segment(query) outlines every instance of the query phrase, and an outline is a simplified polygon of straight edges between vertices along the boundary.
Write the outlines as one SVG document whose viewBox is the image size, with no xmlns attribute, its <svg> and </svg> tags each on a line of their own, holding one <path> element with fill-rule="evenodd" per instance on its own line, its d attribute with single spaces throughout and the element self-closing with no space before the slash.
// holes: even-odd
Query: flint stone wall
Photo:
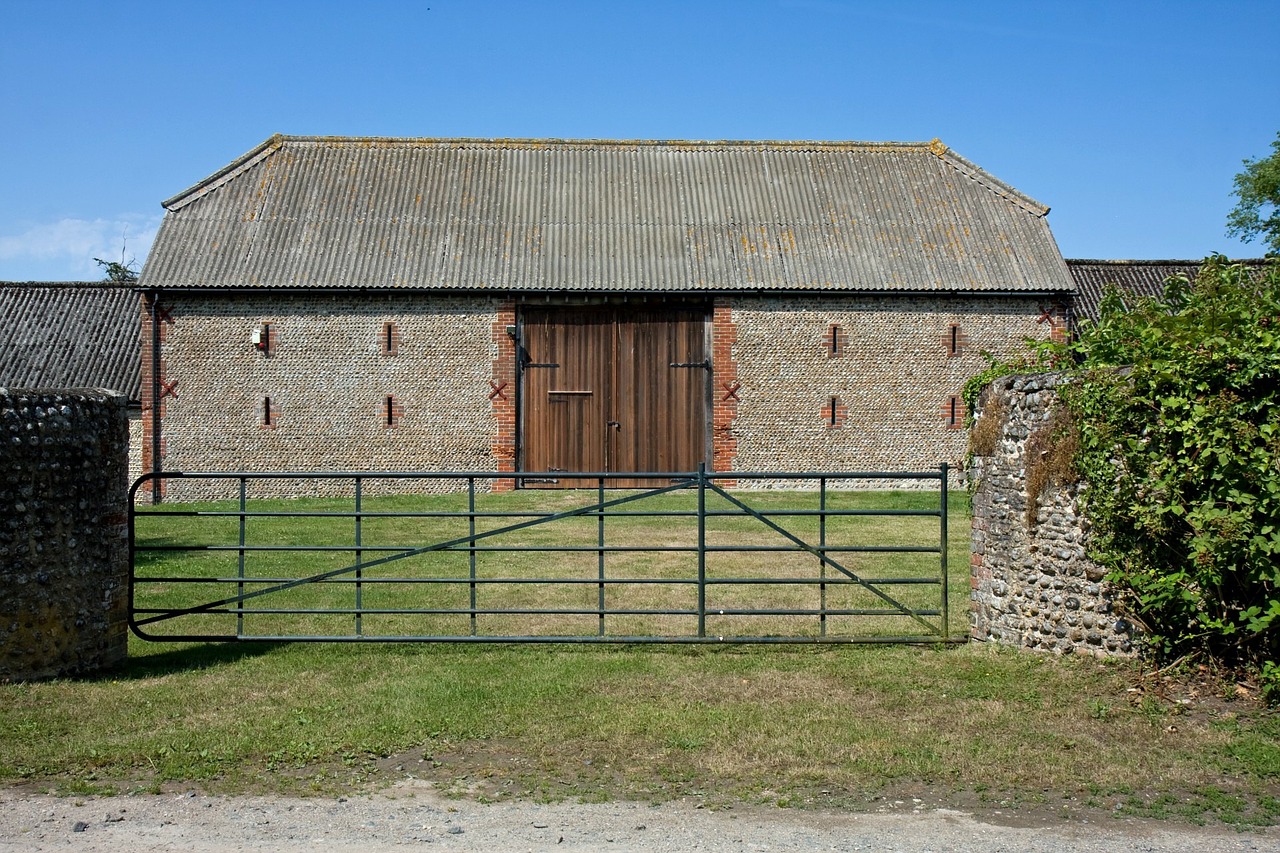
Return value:
<svg viewBox="0 0 1280 853">
<path fill-rule="evenodd" d="M 89 674 L 120 664 L 126 656 L 128 567 L 126 500 L 129 429 L 125 396 L 109 390 L 0 390 L 0 591 L 0 682 Z"/>
<path fill-rule="evenodd" d="M 402 292 L 314 293 L 164 293 L 160 328 L 161 466 L 168 471 L 390 470 L 499 471 L 514 461 L 516 434 L 514 402 L 519 381 L 505 326 L 516 323 L 521 309 L 501 296 Z M 733 296 L 715 300 L 714 370 L 708 390 L 714 433 L 709 450 L 717 470 L 919 471 L 948 462 L 958 485 L 965 451 L 964 411 L 958 402 L 965 382 L 995 357 L 1011 356 L 1027 337 L 1048 337 L 1042 297 L 980 294 L 895 295 Z M 234 499 L 234 484 L 168 479 L 166 498 L 181 500 Z M 251 483 L 251 497 L 302 495 L 329 487 L 321 481 L 262 480 Z M 837 487 L 904 488 L 902 480 L 844 481 Z M 795 482 L 751 480 L 740 487 L 793 488 Z M 385 323 L 395 324 L 396 354 L 383 348 Z M 143 354 L 143 395 L 151 393 L 151 358 Z M 253 346 L 252 333 L 270 327 L 266 350 Z M 386 419 L 386 400 L 391 395 L 399 413 L 393 428 Z M 441 481 L 413 488 L 460 489 L 462 481 Z M 143 469 L 150 469 L 151 440 L 143 435 Z M 391 481 L 373 481 L 368 489 L 403 490 Z M 350 483 L 334 483 L 328 494 L 350 495 Z M 149 353 L 150 319 L 144 316 L 144 350 Z M 140 426 L 149 431 L 152 414 L 147 403 Z"/>
<path fill-rule="evenodd" d="M 978 294 L 918 296 L 844 296 L 820 295 L 729 299 L 736 335 L 732 353 L 739 390 L 732 434 L 737 446 L 732 471 L 935 471 L 940 462 L 948 462 L 956 487 L 963 476 L 967 437 L 962 403 L 950 423 L 947 400 L 962 395 L 965 382 L 988 365 L 988 357 L 1011 357 L 1027 338 L 1045 338 L 1051 327 L 1038 321 L 1044 312 L 1041 297 Z M 841 481 L 834 487 L 882 489 L 933 488 L 934 482 L 887 480 Z M 790 481 L 741 482 L 747 488 L 795 488 Z M 953 353 L 947 345 L 949 327 L 955 325 L 961 345 Z M 829 334 L 836 327 L 841 345 L 833 354 Z M 726 394 L 718 380 L 713 384 L 717 402 Z M 832 398 L 838 401 L 837 418 L 829 410 Z"/>
<path fill-rule="evenodd" d="M 980 456 L 976 448 L 969 474 L 974 484 L 972 528 L 971 638 L 1054 653 L 1133 656 L 1136 627 L 1115 612 L 1114 595 L 1104 579 L 1104 571 L 1086 555 L 1088 520 L 1080 511 L 1079 485 L 1048 484 L 1036 500 L 1033 526 L 1027 524 L 1027 438 L 1045 425 L 1058 398 L 1056 388 L 1065 381 L 1060 373 L 1008 376 L 995 380 L 982 394 L 975 431 L 981 429 L 981 417 L 1003 418 L 992 453 Z"/>
<path fill-rule="evenodd" d="M 161 395 L 163 470 L 174 471 L 496 471 L 502 462 L 493 456 L 497 386 L 507 382 L 501 393 L 513 399 L 514 386 L 506 376 L 490 385 L 498 352 L 494 328 L 500 302 L 490 297 L 371 294 L 288 293 L 267 295 L 165 294 L 161 338 L 161 381 L 171 389 Z M 251 498 L 349 494 L 350 481 L 259 480 L 251 483 Z M 235 482 L 173 479 L 166 482 L 167 499 L 213 500 L 234 498 Z M 413 488 L 452 492 L 467 487 L 464 480 L 415 481 Z M 366 495 L 404 489 L 396 481 L 376 480 L 366 483 Z M 144 466 L 149 470 L 150 406 L 143 404 Z M 383 351 L 384 323 L 395 324 L 395 355 Z M 268 349 L 255 348 L 250 335 L 269 325 Z M 391 395 L 398 415 L 389 427 L 385 403 Z M 149 363 L 144 355 L 143 396 L 149 394 Z M 270 424 L 263 415 L 266 400 L 270 400 Z"/>
</svg>

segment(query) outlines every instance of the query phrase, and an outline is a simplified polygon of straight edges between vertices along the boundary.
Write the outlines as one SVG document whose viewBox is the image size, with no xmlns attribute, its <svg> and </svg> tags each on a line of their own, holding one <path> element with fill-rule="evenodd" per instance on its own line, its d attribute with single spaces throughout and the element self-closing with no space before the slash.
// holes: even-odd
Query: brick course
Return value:
<svg viewBox="0 0 1280 853">
<path fill-rule="evenodd" d="M 737 445 L 735 426 L 738 407 L 740 386 L 734 349 L 737 339 L 730 299 L 718 299 L 714 302 L 712 316 L 712 441 L 711 468 L 715 471 L 729 471 L 735 468 Z M 732 487 L 734 483 L 726 481 L 725 486 Z"/>
</svg>

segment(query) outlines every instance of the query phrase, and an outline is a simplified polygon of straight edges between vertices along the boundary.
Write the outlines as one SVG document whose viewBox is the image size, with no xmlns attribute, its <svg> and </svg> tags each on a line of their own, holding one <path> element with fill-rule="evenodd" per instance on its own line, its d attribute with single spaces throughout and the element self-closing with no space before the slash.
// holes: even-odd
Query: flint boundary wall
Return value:
<svg viewBox="0 0 1280 853">
<path fill-rule="evenodd" d="M 129 430 L 125 395 L 103 389 L 29 390 L 0 388 L 0 588 L 0 682 L 87 675 L 121 664 L 126 657 L 128 588 L 127 493 Z"/>
<path fill-rule="evenodd" d="M 982 394 L 973 431 L 973 461 L 968 473 L 974 486 L 972 527 L 971 634 L 972 639 L 1061 654 L 1079 653 L 1126 656 L 1135 654 L 1135 626 L 1116 612 L 1114 594 L 1105 580 L 1103 569 L 1087 557 L 1088 521 L 1080 509 L 1079 484 L 1046 483 L 1028 513 L 1028 467 L 1041 460 L 1027 458 L 1028 441 L 1037 431 L 1048 430 L 1053 407 L 1059 404 L 1057 389 L 1065 380 L 1060 373 L 1007 376 L 994 381 Z M 1031 442 L 1033 449 L 1044 442 Z"/>
</svg>

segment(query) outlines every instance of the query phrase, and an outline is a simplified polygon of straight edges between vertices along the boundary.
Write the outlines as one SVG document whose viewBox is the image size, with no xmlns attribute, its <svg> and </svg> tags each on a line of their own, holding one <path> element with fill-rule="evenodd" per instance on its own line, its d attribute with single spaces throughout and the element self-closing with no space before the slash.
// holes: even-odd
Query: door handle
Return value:
<svg viewBox="0 0 1280 853">
<path fill-rule="evenodd" d="M 609 427 L 620 430 L 621 424 L 617 421 L 610 420 L 606 422 L 606 426 Z"/>
</svg>

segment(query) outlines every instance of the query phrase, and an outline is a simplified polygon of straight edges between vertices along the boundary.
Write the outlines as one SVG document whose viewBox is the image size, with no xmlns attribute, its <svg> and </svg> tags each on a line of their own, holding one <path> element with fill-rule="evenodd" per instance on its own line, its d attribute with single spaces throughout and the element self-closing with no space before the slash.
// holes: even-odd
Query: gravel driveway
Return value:
<svg viewBox="0 0 1280 853">
<path fill-rule="evenodd" d="M 36 851 L 228 853 L 232 851 L 324 851 L 380 853 L 418 847 L 434 851 L 620 851 L 876 851 L 880 853 L 1076 851 L 1106 853 L 1157 851 L 1215 852 L 1280 850 L 1280 831 L 1276 828 L 1241 833 L 1221 826 L 1199 828 L 1176 823 L 1103 817 L 1063 819 L 1029 818 L 1024 813 L 975 815 L 896 801 L 873 813 L 842 813 L 746 806 L 714 811 L 686 801 L 653 806 L 636 803 L 597 804 L 508 802 L 493 804 L 443 798 L 426 786 L 402 784 L 377 794 L 338 798 L 220 797 L 192 793 L 79 798 L 59 798 L 0 788 L 0 853 Z"/>
</svg>

